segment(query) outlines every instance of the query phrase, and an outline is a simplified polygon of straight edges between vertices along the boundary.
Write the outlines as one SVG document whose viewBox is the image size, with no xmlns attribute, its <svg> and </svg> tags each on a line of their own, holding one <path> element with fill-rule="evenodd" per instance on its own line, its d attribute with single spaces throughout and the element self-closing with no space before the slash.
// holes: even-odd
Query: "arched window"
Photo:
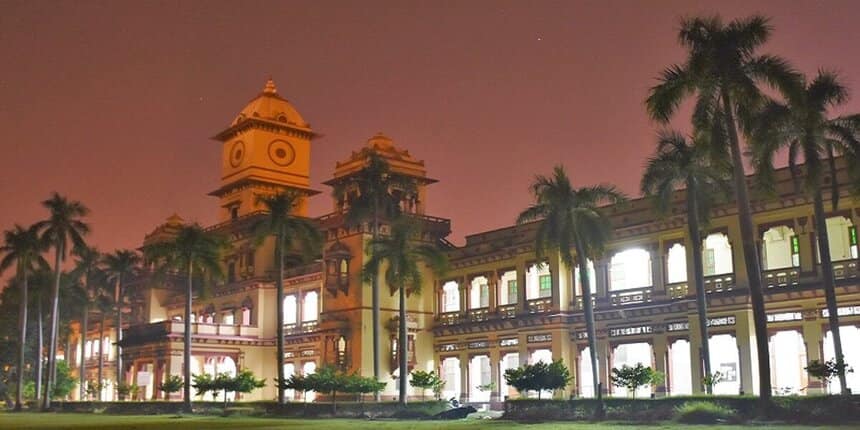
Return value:
<svg viewBox="0 0 860 430">
<path fill-rule="evenodd" d="M 315 291 L 311 291 L 304 294 L 304 299 L 302 313 L 302 322 L 317 321 L 318 319 L 319 310 L 318 307 L 318 293 Z"/>
<path fill-rule="evenodd" d="M 516 271 L 511 270 L 502 274 L 498 294 L 500 305 L 505 305 L 516 304 L 518 300 L 518 294 L 517 275 Z"/>
<path fill-rule="evenodd" d="M 705 238 L 703 246 L 703 254 L 704 276 L 712 276 L 733 273 L 732 248 L 727 235 L 720 233 L 712 233 Z"/>
<path fill-rule="evenodd" d="M 552 297 L 552 280 L 548 265 L 545 263 L 538 263 L 529 267 L 526 273 L 526 290 L 527 300 L 549 297 Z"/>
<path fill-rule="evenodd" d="M 296 296 L 294 295 L 288 295 L 284 297 L 284 315 L 283 319 L 285 324 L 297 324 L 297 310 L 298 312 Z"/>
<path fill-rule="evenodd" d="M 790 227 L 784 226 L 777 226 L 769 229 L 763 233 L 762 240 L 762 250 L 761 254 L 763 270 L 773 270 L 799 266 L 799 242 L 798 238 Z"/>
<path fill-rule="evenodd" d="M 684 245 L 680 243 L 675 243 L 668 249 L 666 261 L 667 267 L 667 280 L 668 284 L 687 282 L 686 250 Z"/>
<path fill-rule="evenodd" d="M 827 218 L 826 222 L 832 261 L 838 261 L 858 258 L 858 234 L 857 229 L 852 223 L 851 219 L 841 216 Z"/>
<path fill-rule="evenodd" d="M 92 341 L 86 341 L 85 348 L 85 358 L 89 359 L 92 355 Z"/>
<path fill-rule="evenodd" d="M 470 288 L 470 308 L 473 309 L 489 307 L 489 285 L 487 278 L 483 276 L 478 276 L 472 280 Z"/>
<path fill-rule="evenodd" d="M 589 279 L 589 286 L 592 293 L 596 293 L 596 284 L 595 275 L 596 277 L 593 261 L 587 258 L 587 264 L 588 270 L 587 274 Z M 579 266 L 577 265 L 574 269 L 574 275 L 575 279 L 574 281 L 576 288 L 576 296 L 582 296 L 582 286 Z"/>
<path fill-rule="evenodd" d="M 460 295 L 458 282 L 452 281 L 448 281 L 443 286 L 442 312 L 456 312 L 460 311 Z"/>
<path fill-rule="evenodd" d="M 651 261 L 650 253 L 644 249 L 634 248 L 616 253 L 612 258 L 610 264 L 610 282 L 609 289 L 613 291 L 638 288 L 648 287 L 652 285 Z"/>
</svg>

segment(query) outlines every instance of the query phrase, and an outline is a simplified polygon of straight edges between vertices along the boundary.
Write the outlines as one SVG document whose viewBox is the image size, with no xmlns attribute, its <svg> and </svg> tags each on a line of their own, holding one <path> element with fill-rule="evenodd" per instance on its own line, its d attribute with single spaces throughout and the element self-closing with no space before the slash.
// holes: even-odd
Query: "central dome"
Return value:
<svg viewBox="0 0 860 430">
<path fill-rule="evenodd" d="M 258 119 L 292 125 L 303 128 L 308 128 L 309 126 L 294 107 L 285 99 L 278 94 L 277 89 L 273 80 L 269 78 L 263 91 L 246 105 L 232 123 L 231 126 L 235 126 L 248 119 Z"/>
</svg>

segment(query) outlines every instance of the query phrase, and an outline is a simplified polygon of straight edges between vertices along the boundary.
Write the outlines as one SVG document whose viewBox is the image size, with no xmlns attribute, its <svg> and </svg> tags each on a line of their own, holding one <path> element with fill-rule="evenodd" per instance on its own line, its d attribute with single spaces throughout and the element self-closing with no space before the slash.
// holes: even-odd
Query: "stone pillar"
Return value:
<svg viewBox="0 0 860 430">
<path fill-rule="evenodd" d="M 571 298 L 571 273 L 570 269 L 561 259 L 559 254 L 554 252 L 549 256 L 548 260 L 552 283 L 552 309 L 556 311 L 564 311 L 569 309 Z"/>
<path fill-rule="evenodd" d="M 596 301 L 607 297 L 609 289 L 609 279 L 608 272 L 609 260 L 606 258 L 601 258 L 594 262 L 595 274 L 595 291 L 591 292 L 594 294 Z"/>
<path fill-rule="evenodd" d="M 704 372 L 702 351 L 701 347 L 702 343 L 700 332 L 699 322 L 697 314 L 690 314 L 688 317 L 689 328 L 688 333 L 688 339 L 690 343 L 690 357 L 691 375 L 692 395 L 700 395 L 705 393 L 703 381 L 705 376 Z M 712 363 L 712 372 L 717 370 L 713 368 L 714 363 Z"/>
<path fill-rule="evenodd" d="M 652 283 L 654 296 L 659 296 L 661 297 L 666 296 L 665 283 L 665 259 L 663 250 L 659 243 L 655 244 L 649 249 L 651 258 Z"/>
<path fill-rule="evenodd" d="M 756 338 L 751 310 L 744 310 L 736 313 L 736 326 L 735 335 L 738 346 L 741 383 L 741 390 L 745 394 L 757 394 L 759 390 L 757 370 L 758 358 L 755 348 L 756 342 Z M 769 359 L 769 357 L 765 357 L 762 359 Z"/>
<path fill-rule="evenodd" d="M 552 331 L 551 351 L 553 360 L 561 359 L 564 364 L 570 369 L 575 368 L 572 351 L 575 346 L 570 339 L 570 332 L 565 328 L 560 328 Z M 567 386 L 564 390 L 558 390 L 555 394 L 556 398 L 567 400 L 574 391 L 575 383 Z"/>
<path fill-rule="evenodd" d="M 470 308 L 471 310 L 470 297 L 470 285 L 468 277 L 464 276 L 458 281 L 459 286 L 461 309 L 461 313 L 466 314 Z"/>
<path fill-rule="evenodd" d="M 728 225 L 728 231 L 727 233 L 732 250 L 734 279 L 736 286 L 740 288 L 749 288 L 749 279 L 744 258 L 742 240 L 739 223 L 736 216 L 731 218 Z M 757 228 L 753 227 L 757 235 Z M 759 273 L 757 276 L 761 276 Z"/>
<path fill-rule="evenodd" d="M 667 375 L 668 346 L 666 336 L 664 333 L 659 333 L 654 336 L 652 345 L 653 361 L 653 367 L 657 372 L 661 372 L 664 376 Z M 652 393 L 657 397 L 665 397 L 668 391 L 667 386 L 668 379 L 664 379 L 663 383 L 656 386 L 652 386 Z"/>
<path fill-rule="evenodd" d="M 794 231 L 798 238 L 800 266 L 800 271 L 801 277 L 814 277 L 816 272 L 815 259 L 816 246 L 812 243 L 815 239 L 812 233 L 814 228 L 811 217 L 802 217 L 795 219 Z"/>
<path fill-rule="evenodd" d="M 818 318 L 818 310 L 813 307 L 803 310 L 804 320 L 802 324 L 802 334 L 806 349 L 808 363 L 814 360 L 823 361 L 823 347 L 824 331 L 822 323 Z M 807 394 L 825 394 L 826 388 L 818 378 L 809 378 Z"/>
<path fill-rule="evenodd" d="M 467 352 L 461 352 L 459 355 L 461 375 L 460 374 L 461 382 L 461 387 L 460 402 L 464 403 L 469 401 L 471 390 L 475 389 L 471 387 L 469 375 L 469 367 L 470 363 L 469 356 Z"/>
<path fill-rule="evenodd" d="M 604 396 L 608 395 L 611 389 L 611 383 L 609 378 L 610 370 L 612 366 L 611 348 L 609 343 L 608 334 L 604 333 L 602 336 L 598 330 L 597 342 L 599 381 Z M 598 388 L 595 386 L 595 392 L 596 394 Z"/>
<path fill-rule="evenodd" d="M 303 312 L 304 294 L 300 291 L 295 292 L 296 300 L 296 329 L 300 328 L 303 322 Z M 379 287 L 382 288 L 382 286 L 380 283 Z"/>
<path fill-rule="evenodd" d="M 528 306 L 526 300 L 526 275 L 527 265 L 524 260 L 521 259 L 516 262 L 517 290 L 517 305 L 518 313 L 528 313 Z M 524 339 L 521 339 L 521 344 L 524 344 Z"/>
<path fill-rule="evenodd" d="M 488 297 L 489 295 L 488 311 L 490 314 L 495 313 L 496 309 L 498 305 L 498 291 L 500 287 L 500 277 L 498 271 L 494 270 L 489 274 L 488 285 Z"/>
<path fill-rule="evenodd" d="M 501 360 L 499 348 L 492 347 L 489 351 L 490 370 L 491 382 L 494 386 L 491 392 L 490 398 L 490 402 L 493 403 L 499 402 L 505 400 L 500 397 L 501 378 L 503 377 L 500 373 L 500 368 Z M 497 345 L 498 340 L 494 340 Z"/>
<path fill-rule="evenodd" d="M 520 367 L 525 364 L 529 363 L 529 355 L 527 339 L 527 335 L 521 333 L 518 337 L 518 345 L 519 365 Z"/>
</svg>

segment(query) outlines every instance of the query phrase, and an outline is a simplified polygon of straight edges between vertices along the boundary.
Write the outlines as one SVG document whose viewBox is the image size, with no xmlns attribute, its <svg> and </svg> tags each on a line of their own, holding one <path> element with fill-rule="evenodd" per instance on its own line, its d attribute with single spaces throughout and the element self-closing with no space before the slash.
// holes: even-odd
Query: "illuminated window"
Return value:
<svg viewBox="0 0 860 430">
<path fill-rule="evenodd" d="M 616 253 L 612 258 L 610 264 L 610 282 L 609 289 L 614 291 L 619 290 L 648 287 L 652 285 L 651 264 L 650 253 L 643 249 L 635 248 Z"/>
<path fill-rule="evenodd" d="M 485 308 L 489 306 L 489 287 L 487 278 L 483 276 L 478 276 L 472 280 L 470 288 L 470 308 L 474 309 L 479 308 Z"/>
<path fill-rule="evenodd" d="M 304 301 L 302 311 L 302 321 L 305 322 L 312 321 L 316 321 L 318 318 L 319 309 L 318 308 L 318 295 L 316 291 L 312 291 L 304 294 Z"/>
<path fill-rule="evenodd" d="M 547 297 L 551 297 L 552 293 L 552 282 L 551 275 L 541 275 L 539 278 L 539 297 L 543 298 Z"/>
<path fill-rule="evenodd" d="M 456 312 L 460 311 L 460 298 L 459 285 L 454 281 L 448 281 L 443 286 L 443 301 L 442 312 Z"/>
<path fill-rule="evenodd" d="M 685 246 L 679 243 L 676 243 L 670 247 L 667 253 L 667 282 L 671 284 L 674 283 L 681 283 L 687 281 L 686 251 Z"/>
<path fill-rule="evenodd" d="M 762 256 L 763 270 L 769 270 L 782 269 L 799 265 L 799 254 L 795 251 L 799 251 L 799 247 L 793 230 L 786 226 L 777 226 L 769 229 L 763 233 Z"/>
<path fill-rule="evenodd" d="M 595 293 L 596 285 L 596 277 L 595 273 L 594 264 L 590 259 L 587 259 L 587 263 L 588 271 L 587 273 L 589 286 L 592 293 Z M 579 266 L 577 265 L 574 270 L 575 283 L 576 289 L 576 296 L 583 296 L 581 278 Z"/>
<path fill-rule="evenodd" d="M 857 232 L 850 219 L 842 216 L 827 218 L 826 222 L 831 258 L 832 261 L 839 261 L 858 258 Z M 819 251 L 819 261 L 821 260 Z M 818 248 L 816 242 L 816 250 Z"/>
<path fill-rule="evenodd" d="M 526 273 L 526 299 L 530 300 L 538 298 L 547 297 L 551 295 L 551 277 L 550 280 L 550 289 L 548 293 L 545 293 L 541 288 L 541 277 L 550 275 L 549 266 L 545 263 L 537 263 L 539 264 L 534 264 L 529 267 Z"/>
<path fill-rule="evenodd" d="M 283 308 L 284 316 L 283 315 L 284 324 L 297 324 L 297 315 L 298 309 L 297 304 L 297 300 L 295 295 L 288 295 L 284 297 L 284 304 Z"/>
<path fill-rule="evenodd" d="M 516 271 L 505 271 L 500 278 L 499 290 L 498 294 L 499 298 L 499 305 L 508 305 L 517 303 L 518 298 L 517 279 Z"/>
<path fill-rule="evenodd" d="M 705 238 L 703 247 L 704 275 L 709 276 L 728 274 L 733 273 L 732 250 L 731 245 L 726 235 L 722 233 L 713 233 Z"/>
</svg>

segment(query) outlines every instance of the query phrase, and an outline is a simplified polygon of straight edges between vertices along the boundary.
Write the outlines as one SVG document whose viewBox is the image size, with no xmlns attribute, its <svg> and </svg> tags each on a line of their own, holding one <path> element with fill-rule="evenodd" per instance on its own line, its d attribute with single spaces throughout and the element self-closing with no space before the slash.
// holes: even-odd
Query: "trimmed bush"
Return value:
<svg viewBox="0 0 860 430">
<path fill-rule="evenodd" d="M 729 408 L 712 402 L 702 401 L 697 401 L 684 404 L 676 408 L 676 412 L 675 421 L 687 424 L 714 424 L 736 420 L 736 412 Z"/>
</svg>

